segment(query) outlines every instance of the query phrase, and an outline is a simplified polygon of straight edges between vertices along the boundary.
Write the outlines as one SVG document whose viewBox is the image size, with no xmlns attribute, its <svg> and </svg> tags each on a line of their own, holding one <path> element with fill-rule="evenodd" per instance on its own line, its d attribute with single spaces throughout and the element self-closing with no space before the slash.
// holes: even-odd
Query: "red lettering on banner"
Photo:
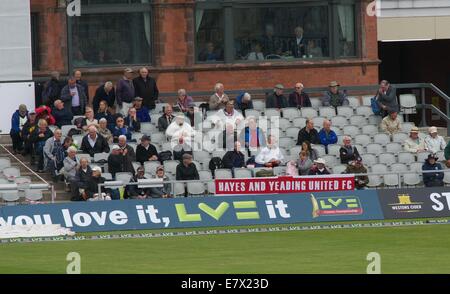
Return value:
<svg viewBox="0 0 450 294">
<path fill-rule="evenodd" d="M 256 194 L 267 194 L 290 193 L 318 192 L 335 191 L 346 191 L 354 189 L 354 175 L 327 175 L 325 176 L 295 177 L 286 176 L 269 178 L 223 179 L 219 179 L 215 180 L 216 190 L 216 195 Z"/>
</svg>

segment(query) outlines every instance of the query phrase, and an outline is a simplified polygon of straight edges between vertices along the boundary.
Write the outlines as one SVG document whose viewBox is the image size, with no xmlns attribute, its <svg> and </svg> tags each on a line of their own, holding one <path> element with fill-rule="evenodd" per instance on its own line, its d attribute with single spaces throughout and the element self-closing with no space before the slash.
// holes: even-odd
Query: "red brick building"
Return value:
<svg viewBox="0 0 450 294">
<path fill-rule="evenodd" d="M 48 76 L 50 71 L 56 70 L 66 75 L 76 68 L 81 69 L 86 80 L 90 83 L 91 91 L 102 82 L 120 79 L 124 67 L 130 66 L 136 69 L 144 65 L 150 67 L 151 75 L 156 78 L 161 92 L 174 92 L 179 88 L 185 88 L 189 91 L 210 91 L 218 80 L 225 84 L 226 89 L 269 88 L 279 82 L 291 88 L 295 82 L 302 81 L 306 87 L 326 86 L 331 80 L 337 80 L 343 85 L 365 85 L 377 83 L 378 78 L 377 19 L 365 13 L 370 0 L 350 0 L 284 1 L 201 0 L 81 0 L 81 16 L 67 17 L 65 1 L 53 0 L 31 0 L 34 78 Z M 296 35 L 297 31 L 303 31 L 302 36 Z"/>
</svg>

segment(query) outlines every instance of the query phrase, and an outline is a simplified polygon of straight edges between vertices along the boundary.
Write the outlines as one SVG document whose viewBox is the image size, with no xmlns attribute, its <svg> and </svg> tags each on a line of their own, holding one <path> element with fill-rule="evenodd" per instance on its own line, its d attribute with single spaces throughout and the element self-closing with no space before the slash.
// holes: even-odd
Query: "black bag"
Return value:
<svg viewBox="0 0 450 294">
<path fill-rule="evenodd" d="M 82 133 L 82 131 L 81 130 L 76 128 L 72 128 L 72 130 L 71 128 L 67 134 L 68 137 L 72 137 L 74 135 L 81 135 Z"/>
<path fill-rule="evenodd" d="M 257 171 L 255 175 L 255 177 L 273 177 L 274 175 L 273 170 L 269 170 L 264 169 Z"/>
<path fill-rule="evenodd" d="M 158 154 L 158 157 L 161 163 L 162 163 L 167 160 L 172 160 L 172 152 L 170 151 L 163 151 Z"/>
<path fill-rule="evenodd" d="M 216 169 L 223 168 L 223 163 L 221 158 L 219 157 L 214 157 L 210 160 L 209 164 L 209 168 L 214 175 L 215 168 Z"/>
</svg>

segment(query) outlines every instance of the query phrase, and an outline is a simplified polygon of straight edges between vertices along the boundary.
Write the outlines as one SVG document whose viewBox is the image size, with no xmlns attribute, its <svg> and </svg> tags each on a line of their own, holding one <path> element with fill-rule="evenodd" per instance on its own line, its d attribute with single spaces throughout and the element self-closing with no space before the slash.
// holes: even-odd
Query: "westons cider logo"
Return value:
<svg viewBox="0 0 450 294">
<path fill-rule="evenodd" d="M 409 213 L 421 211 L 423 202 L 412 202 L 411 200 L 411 196 L 408 194 L 399 194 L 397 195 L 398 199 L 398 203 L 389 204 L 389 207 L 390 205 L 392 211 Z"/>
<path fill-rule="evenodd" d="M 361 215 L 363 212 L 362 206 L 358 197 L 351 196 L 333 197 L 320 197 L 316 198 L 312 193 L 311 195 L 311 199 L 313 207 L 312 215 L 314 219 L 315 218 L 321 216 L 351 215 Z"/>
</svg>

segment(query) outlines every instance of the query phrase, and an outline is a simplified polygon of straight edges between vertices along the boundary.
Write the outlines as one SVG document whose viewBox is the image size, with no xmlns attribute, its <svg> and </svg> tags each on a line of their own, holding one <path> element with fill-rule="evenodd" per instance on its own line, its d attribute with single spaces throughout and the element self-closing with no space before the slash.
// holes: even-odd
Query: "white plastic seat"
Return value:
<svg viewBox="0 0 450 294">
<path fill-rule="evenodd" d="M 140 141 L 144 134 L 140 132 L 136 132 L 132 133 L 132 140 L 137 140 L 135 141 L 140 143 Z"/>
<path fill-rule="evenodd" d="M 335 135 L 343 135 L 343 132 L 339 127 L 335 126 L 331 126 L 331 128 L 329 128 L 337 134 Z"/>
<path fill-rule="evenodd" d="M 390 187 L 395 187 L 399 185 L 399 176 L 395 174 L 387 174 L 383 176 L 384 184 L 384 185 Z"/>
<path fill-rule="evenodd" d="M 204 184 L 200 182 L 187 182 L 187 191 L 189 195 L 204 195 L 206 190 Z"/>
<path fill-rule="evenodd" d="M 394 163 L 390 165 L 391 171 L 396 172 L 403 173 L 408 171 L 408 166 L 407 168 L 406 164 L 400 163 Z"/>
<path fill-rule="evenodd" d="M 109 155 L 109 153 L 104 152 L 102 153 L 95 153 L 93 159 L 95 163 L 97 163 L 103 160 L 106 160 L 107 162 Z"/>
<path fill-rule="evenodd" d="M 361 154 L 362 162 L 363 160 L 364 165 L 369 166 L 369 167 L 374 165 L 378 163 L 377 155 L 369 153 L 364 153 L 366 154 Z"/>
<path fill-rule="evenodd" d="M 366 146 L 367 153 L 371 153 L 373 154 L 380 155 L 383 151 L 383 146 L 377 143 L 372 143 L 367 145 Z"/>
<path fill-rule="evenodd" d="M 275 176 L 281 176 L 286 174 L 286 167 L 282 166 L 276 166 L 278 167 L 274 167 L 273 170 Z"/>
<path fill-rule="evenodd" d="M 417 103 L 416 96 L 413 94 L 402 94 L 399 96 L 400 106 L 400 110 L 405 114 L 413 114 L 417 112 Z"/>
<path fill-rule="evenodd" d="M 261 112 L 259 110 L 253 109 L 247 109 L 245 112 L 245 116 L 248 117 L 255 117 L 257 119 L 261 116 Z"/>
<path fill-rule="evenodd" d="M 143 122 L 145 123 L 141 123 L 141 127 L 140 132 L 144 134 L 149 135 L 157 131 L 156 127 L 151 123 L 149 122 Z"/>
<path fill-rule="evenodd" d="M 349 106 L 350 106 L 355 109 L 356 108 L 361 105 L 359 97 L 352 96 L 348 96 L 347 98 L 349 102 Z"/>
<path fill-rule="evenodd" d="M 310 97 L 311 104 L 312 108 L 317 109 L 322 106 L 322 102 L 321 98 L 314 97 Z"/>
<path fill-rule="evenodd" d="M 287 118 L 279 118 L 279 129 L 281 130 L 285 130 L 293 125 L 291 123 Z"/>
<path fill-rule="evenodd" d="M 394 143 L 390 143 L 386 144 L 386 152 L 395 153 L 402 152 L 403 149 L 401 144 L 393 142 Z"/>
<path fill-rule="evenodd" d="M 200 162 L 203 162 L 207 160 L 209 161 L 211 158 L 209 152 L 202 150 L 198 150 L 200 151 L 193 151 L 193 159 Z"/>
<path fill-rule="evenodd" d="M 383 153 L 379 154 L 379 163 L 389 165 L 396 163 L 396 158 L 394 154 L 390 153 Z"/>
<path fill-rule="evenodd" d="M 378 115 L 373 115 L 373 114 L 368 117 L 368 122 L 369 124 L 379 126 L 381 124 L 382 118 L 382 117 Z"/>
<path fill-rule="evenodd" d="M 289 151 L 290 155 L 297 156 L 298 156 L 301 150 L 301 146 L 294 146 L 289 149 Z"/>
<path fill-rule="evenodd" d="M 330 155 L 339 156 L 340 152 L 341 145 L 335 144 L 331 144 L 327 146 L 328 148 L 328 154 Z"/>
<path fill-rule="evenodd" d="M 344 135 L 345 135 L 349 136 L 353 138 L 357 135 L 360 134 L 360 130 L 358 126 L 350 125 L 346 125 L 348 126 L 344 126 L 343 131 Z"/>
<path fill-rule="evenodd" d="M 106 181 L 112 181 L 113 179 L 112 174 L 107 172 L 103 172 L 102 175 L 103 179 L 104 177 Z"/>
<path fill-rule="evenodd" d="M 294 119 L 292 124 L 293 124 L 294 127 L 302 128 L 306 126 L 306 118 L 304 117 L 298 117 Z"/>
<path fill-rule="evenodd" d="M 3 201 L 6 202 L 15 202 L 19 200 L 20 199 L 18 191 L 17 190 L 15 191 L 4 191 L 0 192 L 0 198 L 3 198 Z"/>
<path fill-rule="evenodd" d="M 116 181 L 123 181 L 121 182 L 125 185 L 128 184 L 131 180 L 133 176 L 132 173 L 128 172 L 117 172 L 115 176 Z"/>
<path fill-rule="evenodd" d="M 431 152 L 421 152 L 417 153 L 417 162 L 421 162 L 423 163 L 427 158 L 430 153 Z"/>
<path fill-rule="evenodd" d="M 317 110 L 311 107 L 305 107 L 301 108 L 301 116 L 305 118 L 313 118 L 318 116 Z"/>
<path fill-rule="evenodd" d="M 281 112 L 274 108 L 268 108 L 264 110 L 264 116 L 268 118 L 275 117 L 281 117 Z"/>
<path fill-rule="evenodd" d="M 415 157 L 412 153 L 408 152 L 399 152 L 398 155 L 398 163 L 410 164 L 416 161 L 415 158 Z"/>
<path fill-rule="evenodd" d="M 296 141 L 291 137 L 280 137 L 279 140 L 279 144 L 278 144 L 280 148 L 283 148 L 288 149 L 292 147 L 296 144 Z"/>
<path fill-rule="evenodd" d="M 153 142 L 163 144 L 161 143 L 167 142 L 167 139 L 165 134 L 160 132 L 155 132 L 150 134 L 152 143 Z"/>
<path fill-rule="evenodd" d="M 365 116 L 359 115 L 354 115 L 350 117 L 349 121 L 351 125 L 363 126 L 367 124 L 367 120 Z"/>
<path fill-rule="evenodd" d="M 3 169 L 11 166 L 11 163 L 9 158 L 3 157 L 4 158 L 0 158 L 0 171 L 4 170 Z"/>
<path fill-rule="evenodd" d="M 409 136 L 408 134 L 401 132 L 399 133 L 394 133 L 392 137 L 392 141 L 394 142 L 403 144 L 405 141 Z"/>
<path fill-rule="evenodd" d="M 253 100 L 253 108 L 256 110 L 261 111 L 265 111 L 263 110 L 267 107 L 264 106 L 266 106 L 265 101 L 261 100 Z"/>
<path fill-rule="evenodd" d="M 332 167 L 333 174 L 341 174 L 346 170 L 347 166 L 342 164 L 338 165 L 336 165 Z"/>
<path fill-rule="evenodd" d="M 368 135 L 364 134 L 360 134 L 355 136 L 354 141 L 356 144 L 360 144 L 364 146 L 365 146 L 371 143 L 372 141 L 371 137 Z"/>
<path fill-rule="evenodd" d="M 419 174 L 415 173 L 404 173 L 403 176 L 403 183 L 408 186 L 416 186 L 420 184 L 421 180 Z M 445 177 L 444 175 L 444 179 L 445 181 Z"/>
<path fill-rule="evenodd" d="M 328 167 L 332 167 L 336 165 L 340 164 L 336 156 L 332 155 L 325 155 L 321 158 L 325 160 L 327 168 Z"/>
<path fill-rule="evenodd" d="M 367 124 L 369 125 L 366 125 L 362 126 L 361 130 L 363 134 L 371 135 L 372 136 L 377 133 L 378 133 L 378 126 Z"/>
<path fill-rule="evenodd" d="M 144 168 L 145 172 L 150 174 L 155 176 L 157 167 L 161 165 L 159 161 L 148 161 L 144 162 Z"/>
<path fill-rule="evenodd" d="M 82 148 L 81 147 L 82 142 L 84 135 L 74 135 L 72 136 L 73 142 L 74 144 L 78 146 L 78 149 Z"/>
<path fill-rule="evenodd" d="M 409 166 L 409 170 L 415 172 L 422 172 L 422 167 L 424 163 L 420 162 L 411 162 Z"/>
<path fill-rule="evenodd" d="M 20 169 L 16 167 L 7 167 L 3 169 L 3 175 L 9 180 L 13 180 L 17 177 L 20 177 Z"/>
<path fill-rule="evenodd" d="M 226 153 L 228 151 L 224 150 L 214 150 L 212 153 L 212 157 L 220 157 L 222 159 Z"/>
<path fill-rule="evenodd" d="M 300 112 L 297 108 L 289 107 L 291 108 L 286 108 L 282 109 L 282 113 L 284 118 L 289 119 L 291 121 L 292 121 L 296 118 L 300 116 Z"/>
<path fill-rule="evenodd" d="M 367 187 L 371 188 L 375 188 L 381 186 L 383 183 L 382 176 L 376 175 L 369 175 L 368 177 L 369 183 L 368 181 Z"/>
<path fill-rule="evenodd" d="M 292 138 L 297 139 L 299 131 L 300 131 L 300 128 L 294 127 L 290 127 L 285 130 L 285 132 L 286 136 Z"/>
<path fill-rule="evenodd" d="M 357 115 L 361 115 L 367 117 L 373 115 L 373 112 L 371 107 L 367 106 L 360 106 L 356 108 L 356 113 Z"/>
<path fill-rule="evenodd" d="M 163 162 L 163 164 L 165 172 L 168 172 L 172 174 L 176 174 L 176 169 L 179 164 L 179 161 L 177 160 L 167 160 Z"/>
<path fill-rule="evenodd" d="M 367 106 L 369 106 L 370 108 L 371 104 L 371 99 L 375 96 L 371 95 L 363 95 L 362 98 L 362 105 Z"/>
<path fill-rule="evenodd" d="M 68 132 L 72 129 L 74 128 L 77 129 L 77 126 L 75 125 L 63 125 L 62 127 L 61 125 L 62 136 L 65 136 L 63 137 L 67 136 Z"/>
<path fill-rule="evenodd" d="M 173 193 L 174 197 L 180 196 L 180 195 L 184 196 L 185 192 L 185 185 L 184 183 L 180 183 L 178 182 L 173 185 L 174 186 L 173 190 L 174 189 Z"/>
<path fill-rule="evenodd" d="M 43 197 L 43 195 L 42 190 L 34 189 L 28 189 L 26 190 L 25 191 L 25 199 L 29 200 L 30 201 L 38 201 L 42 199 Z"/>
<path fill-rule="evenodd" d="M 438 156 L 438 161 L 444 161 L 445 159 L 445 152 L 443 151 L 439 151 L 437 152 L 436 153 L 437 158 Z"/>
<path fill-rule="evenodd" d="M 325 118 L 331 119 L 332 117 L 336 116 L 336 111 L 334 107 L 320 107 L 319 110 L 319 115 Z"/>
<path fill-rule="evenodd" d="M 244 168 L 237 168 L 235 169 L 234 170 L 234 178 L 252 178 L 252 171 L 250 169 Z"/>
<path fill-rule="evenodd" d="M 402 132 L 408 134 L 409 134 L 412 128 L 415 127 L 415 123 L 411 122 L 405 122 L 403 123 L 402 124 Z"/>
<path fill-rule="evenodd" d="M 340 127 L 344 127 L 344 126 L 349 124 L 348 121 L 347 117 L 343 116 L 336 116 L 331 119 L 331 121 L 333 126 Z"/>
<path fill-rule="evenodd" d="M 216 169 L 214 173 L 216 179 L 229 179 L 233 178 L 232 175 L 232 173 L 230 169 Z"/>
<path fill-rule="evenodd" d="M 350 117 L 355 114 L 354 113 L 353 108 L 349 106 L 338 106 L 337 109 L 337 114 L 338 116 L 342 116 L 347 118 L 351 118 Z"/>
<path fill-rule="evenodd" d="M 388 169 L 386 165 L 385 164 L 377 163 L 379 164 L 375 164 L 371 166 L 372 173 L 375 173 L 384 174 L 388 172 Z"/>
<path fill-rule="evenodd" d="M 210 170 L 201 170 L 197 172 L 199 173 L 199 179 L 202 180 L 211 180 L 212 178 L 212 174 Z"/>
<path fill-rule="evenodd" d="M 319 157 L 321 157 L 325 155 L 326 155 L 326 153 L 325 146 L 323 145 L 317 144 L 315 144 L 311 147 L 317 151 Z"/>
<path fill-rule="evenodd" d="M 385 133 L 377 133 L 373 135 L 374 139 L 374 142 L 380 144 L 385 145 L 389 143 L 390 143 L 391 139 L 389 135 Z"/>
<path fill-rule="evenodd" d="M 317 128 L 321 129 L 323 125 L 323 121 L 327 118 L 321 117 L 314 117 L 312 120 L 314 124 L 314 127 Z"/>
</svg>

